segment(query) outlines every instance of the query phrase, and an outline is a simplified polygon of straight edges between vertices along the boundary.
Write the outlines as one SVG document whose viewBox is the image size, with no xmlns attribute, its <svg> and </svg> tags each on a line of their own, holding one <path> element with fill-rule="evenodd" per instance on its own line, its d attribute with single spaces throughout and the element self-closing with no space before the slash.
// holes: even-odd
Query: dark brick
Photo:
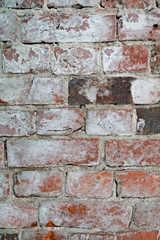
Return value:
<svg viewBox="0 0 160 240">
<path fill-rule="evenodd" d="M 69 85 L 69 103 L 70 105 L 89 104 L 93 103 L 100 104 L 112 103 L 117 104 L 122 104 L 133 103 L 133 102 L 130 89 L 131 87 L 131 81 L 135 80 L 135 78 L 129 77 L 115 77 L 106 79 L 102 82 L 101 83 L 98 79 L 90 78 L 77 78 L 70 80 Z"/>
<path fill-rule="evenodd" d="M 141 108 L 137 109 L 137 133 L 140 134 L 144 135 L 151 134 L 155 134 L 160 133 L 160 108 L 152 107 L 154 108 Z"/>
<path fill-rule="evenodd" d="M 154 45 L 151 52 L 151 69 L 152 73 L 160 73 L 160 45 Z"/>
<path fill-rule="evenodd" d="M 156 5 L 159 9 L 160 7 L 160 0 L 157 0 L 156 3 Z"/>
<path fill-rule="evenodd" d="M 0 240 L 18 240 L 19 238 L 18 239 L 18 234 L 0 234 Z"/>
</svg>

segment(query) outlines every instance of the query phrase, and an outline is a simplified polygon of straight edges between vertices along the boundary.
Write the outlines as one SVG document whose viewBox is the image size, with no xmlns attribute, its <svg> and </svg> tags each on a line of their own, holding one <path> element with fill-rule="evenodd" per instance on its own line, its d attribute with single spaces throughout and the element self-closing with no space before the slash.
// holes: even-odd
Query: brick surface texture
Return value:
<svg viewBox="0 0 160 240">
<path fill-rule="evenodd" d="M 160 240 L 160 0 L 0 0 L 0 240 Z"/>
</svg>

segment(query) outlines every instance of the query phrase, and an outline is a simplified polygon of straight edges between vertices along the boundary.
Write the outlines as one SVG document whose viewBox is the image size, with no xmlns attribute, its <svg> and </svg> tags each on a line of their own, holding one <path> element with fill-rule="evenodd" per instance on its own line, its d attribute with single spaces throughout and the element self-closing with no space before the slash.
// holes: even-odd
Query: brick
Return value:
<svg viewBox="0 0 160 240">
<path fill-rule="evenodd" d="M 60 75 L 60 74 L 64 75 L 68 75 L 72 74 L 77 75 L 77 74 L 86 75 L 97 73 L 99 70 L 100 61 L 99 63 L 100 55 L 100 49 L 98 48 L 89 48 L 79 47 L 77 48 L 57 48 L 52 51 L 51 62 L 51 69 L 54 74 Z"/>
<path fill-rule="evenodd" d="M 138 78 L 138 79 L 131 77 L 112 77 L 110 78 L 106 77 L 103 81 L 95 77 L 81 77 L 79 78 L 72 78 L 69 82 L 69 95 L 68 100 L 70 105 L 94 104 L 107 104 L 105 103 L 124 104 L 131 103 L 138 104 L 154 104 L 160 102 L 160 78 Z"/>
<path fill-rule="evenodd" d="M 5 167 L 4 160 L 5 162 L 4 157 L 4 143 L 2 142 L 0 142 L 0 168 L 4 168 Z"/>
<path fill-rule="evenodd" d="M 10 191 L 9 182 L 9 174 L 7 173 L 0 173 L 0 200 L 4 200 L 8 198 L 9 196 Z"/>
<path fill-rule="evenodd" d="M 141 227 L 146 226 L 144 227 L 149 227 L 160 226 L 160 202 L 156 201 L 149 202 L 145 201 L 143 202 L 137 203 L 135 210 L 135 214 L 134 221 L 136 225 L 136 226 Z"/>
<path fill-rule="evenodd" d="M 110 110 L 102 109 L 96 109 L 92 110 L 92 109 L 88 111 L 88 116 L 86 122 L 86 131 L 88 135 L 116 135 L 121 136 L 128 135 L 128 136 L 132 134 L 132 111 L 130 110 L 125 110 L 121 109 L 121 110 L 114 109 Z"/>
<path fill-rule="evenodd" d="M 37 124 L 37 134 L 42 135 L 68 135 L 81 128 L 84 120 L 82 110 L 73 108 L 68 108 L 64 109 L 50 109 L 40 110 L 38 111 Z"/>
<path fill-rule="evenodd" d="M 21 77 L 17 78 L 1 78 L 0 81 L 0 105 L 9 105 L 38 104 L 61 104 L 64 102 L 65 98 L 65 78 L 60 77 L 52 78 L 34 78 L 34 79 L 26 77 L 26 78 Z"/>
<path fill-rule="evenodd" d="M 99 104 L 114 103 L 132 103 L 132 98 L 130 89 L 131 87 L 131 82 L 136 79 L 135 78 L 129 77 L 118 77 L 106 78 L 102 81 L 94 77 L 90 78 L 85 77 L 83 78 L 74 78 L 69 81 L 69 96 L 68 100 L 70 105 L 90 104 L 93 103 Z"/>
<path fill-rule="evenodd" d="M 3 50 L 2 58 L 3 68 L 4 73 L 32 73 L 43 72 L 49 69 L 49 52 L 47 47 L 39 47 L 31 46 L 33 47 L 27 46 L 13 46 L 15 47 L 8 48 Z"/>
<path fill-rule="evenodd" d="M 131 218 L 131 214 L 132 208 L 130 204 L 126 202 L 108 202 L 104 203 L 100 202 L 101 203 L 95 202 L 64 202 L 66 201 L 60 202 L 55 202 L 46 202 L 42 203 L 39 210 L 40 215 L 40 224 L 43 226 L 58 226 L 56 227 L 63 226 L 68 227 L 93 228 L 105 228 L 113 230 L 114 229 L 119 230 L 117 229 L 122 228 L 128 227 Z"/>
<path fill-rule="evenodd" d="M 8 155 L 7 153 L 8 159 L 8 166 L 11 167 L 23 167 L 21 166 L 28 167 L 35 167 L 56 166 L 69 164 L 80 165 L 96 165 L 98 162 L 98 139 L 75 139 L 71 140 L 67 139 L 66 140 L 60 139 L 58 140 L 32 140 L 10 141 L 7 143 Z"/>
<path fill-rule="evenodd" d="M 159 121 L 160 117 L 160 108 L 152 107 L 154 108 L 138 108 L 137 111 L 137 134 L 147 135 L 148 134 L 153 134 L 160 133 L 160 125 Z"/>
<path fill-rule="evenodd" d="M 113 177 L 113 173 L 108 173 L 104 171 L 80 171 L 76 172 L 69 172 L 67 175 L 66 191 L 69 196 L 80 197 L 89 197 L 106 198 L 110 197 L 112 195 Z"/>
<path fill-rule="evenodd" d="M 16 15 L 11 13 L 7 14 L 8 13 L 0 13 L 0 41 L 16 41 L 18 37 L 18 21 Z"/>
<path fill-rule="evenodd" d="M 135 231 L 130 231 L 126 232 L 118 233 L 117 240 L 138 240 L 136 239 L 141 240 L 158 240 L 159 238 L 159 232 L 157 231 L 146 231 L 148 232 L 142 231 L 141 232 Z"/>
<path fill-rule="evenodd" d="M 22 20 L 21 27 L 21 36 L 22 42 L 26 43 L 30 43 L 49 42 L 49 43 L 56 42 L 93 42 L 114 41 L 116 38 L 116 20 L 115 16 L 109 15 L 102 13 L 98 13 L 95 15 L 82 15 L 78 14 L 70 15 L 60 15 L 62 16 L 54 15 L 35 15 L 32 17 L 26 17 Z"/>
<path fill-rule="evenodd" d="M 155 74 L 160 74 L 160 45 L 154 45 L 152 46 L 151 55 L 151 72 Z"/>
<path fill-rule="evenodd" d="M 145 40 L 149 39 L 149 40 L 159 39 L 160 37 L 160 15 L 152 14 L 128 14 L 124 15 L 119 19 L 119 39 L 122 40 Z"/>
<path fill-rule="evenodd" d="M 44 0 L 22 0 L 24 1 L 20 0 L 4 0 L 4 3 L 5 7 L 14 8 L 23 8 L 21 9 L 29 8 L 42 7 L 44 3 Z"/>
<path fill-rule="evenodd" d="M 92 240 L 114 240 L 114 235 L 102 233 L 103 234 L 97 234 L 99 233 L 95 234 L 83 233 L 78 233 L 76 234 L 72 234 L 71 236 L 71 240 L 89 240 L 87 239 Z"/>
<path fill-rule="evenodd" d="M 128 140 L 115 140 L 107 141 L 106 144 L 106 162 L 108 166 L 149 166 L 160 165 L 160 140 L 158 139 L 150 139 L 146 140 L 136 139 L 130 139 Z"/>
<path fill-rule="evenodd" d="M 0 239 L 3 240 L 19 240 L 18 235 L 18 234 L 13 233 L 9 234 L 5 233 L 0 233 Z"/>
<path fill-rule="evenodd" d="M 136 104 L 154 104 L 159 103 L 160 99 L 160 78 L 140 78 L 136 80 L 131 82 L 131 91 L 133 102 Z"/>
<path fill-rule="evenodd" d="M 28 136 L 34 133 L 34 112 L 30 111 L 0 111 L 0 136 Z"/>
<path fill-rule="evenodd" d="M 69 239 L 67 237 L 67 233 L 63 231 L 58 230 L 50 231 L 45 230 L 41 229 L 43 230 L 36 230 L 28 231 L 24 231 L 22 235 L 22 240 L 50 240 L 54 239 L 59 240 L 65 240 Z M 46 238 L 49 237 L 51 238 Z"/>
<path fill-rule="evenodd" d="M 31 196 L 33 197 L 37 196 L 44 197 L 59 196 L 62 192 L 62 175 L 60 172 L 51 170 L 52 171 L 24 171 L 19 173 L 14 176 L 14 191 L 16 196 L 19 197 L 27 197 Z"/>
<path fill-rule="evenodd" d="M 153 2 L 150 0 L 145 0 L 147 1 L 139 0 L 122 0 L 124 1 L 120 0 L 101 0 L 100 4 L 101 6 L 102 7 L 107 9 L 110 8 L 124 8 L 122 7 L 131 8 L 144 8 L 150 5 Z"/>
<path fill-rule="evenodd" d="M 149 197 L 156 197 L 160 196 L 160 174 L 155 172 L 133 171 L 124 171 L 116 173 L 117 191 L 118 196 L 121 197 L 144 197 L 142 198 Z"/>
<path fill-rule="evenodd" d="M 65 0 L 47 0 L 47 3 L 48 7 L 55 7 L 53 8 L 62 7 L 75 7 L 79 8 L 88 7 L 92 7 L 96 6 L 99 2 L 98 0 L 69 0 L 71 1 Z"/>
<path fill-rule="evenodd" d="M 120 46 L 104 47 L 102 51 L 103 55 L 103 68 L 104 72 L 124 72 L 139 71 L 143 71 L 148 69 L 148 48 L 147 46 L 137 45 L 129 46 L 123 45 L 125 46 Z"/>
<path fill-rule="evenodd" d="M 3 228 L 28 228 L 37 226 L 36 211 L 35 206 L 34 208 L 33 204 L 17 203 L 0 203 L 0 210 L 1 214 L 0 219 L 0 227 Z"/>
</svg>

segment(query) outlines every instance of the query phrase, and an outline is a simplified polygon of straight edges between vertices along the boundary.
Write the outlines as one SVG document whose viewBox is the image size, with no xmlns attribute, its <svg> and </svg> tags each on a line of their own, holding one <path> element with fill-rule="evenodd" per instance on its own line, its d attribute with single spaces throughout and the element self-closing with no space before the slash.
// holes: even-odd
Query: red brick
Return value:
<svg viewBox="0 0 160 240">
<path fill-rule="evenodd" d="M 89 110 L 86 124 L 86 131 L 88 135 L 116 135 L 120 136 L 127 135 L 131 135 L 132 131 L 132 111 L 130 110 L 120 110 L 114 109 L 110 110 L 102 109 L 96 109 L 92 110 Z"/>
<path fill-rule="evenodd" d="M 9 180 L 9 174 L 7 173 L 0 173 L 0 200 L 3 200 L 8 198 L 9 196 L 10 191 Z"/>
<path fill-rule="evenodd" d="M 27 46 L 13 46 L 15 47 L 8 48 L 3 50 L 2 58 L 3 68 L 4 73 L 32 73 L 43 72 L 49 69 L 49 51 L 47 47 L 43 47 L 31 46 L 33 47 Z"/>
<path fill-rule="evenodd" d="M 32 239 L 37 240 L 55 240 L 53 239 L 60 240 L 67 240 L 68 238 L 67 233 L 63 231 L 58 230 L 50 231 L 45 230 L 41 229 L 43 230 L 36 230 L 28 231 L 24 231 L 22 235 L 22 240 L 34 240 Z M 55 236 L 55 238 L 51 238 L 51 236 Z M 50 236 L 50 238 L 46 238 L 48 237 Z"/>
<path fill-rule="evenodd" d="M 9 13 L 0 13 L 0 41 L 16 41 L 18 37 L 18 21 L 16 15 L 11 13 L 7 14 Z"/>
<path fill-rule="evenodd" d="M 0 219 L 0 227 L 3 228 L 26 228 L 33 227 L 37 226 L 36 211 L 35 206 L 34 208 L 33 204 L 7 203 L 0 203 L 0 210 L 1 214 Z"/>
<path fill-rule="evenodd" d="M 119 23 L 119 39 L 122 40 L 138 40 L 155 39 L 159 39 L 160 37 L 160 15 L 152 14 L 127 14 L 129 15 L 124 15 L 120 18 Z"/>
<path fill-rule="evenodd" d="M 15 178 L 14 191 L 16 196 L 19 197 L 38 196 L 45 197 L 55 196 L 59 196 L 62 192 L 62 174 L 59 172 L 51 170 L 52 171 L 24 171 L 19 173 L 15 175 L 14 180 Z"/>
<path fill-rule="evenodd" d="M 24 9 L 27 8 L 42 7 L 44 3 L 44 0 L 22 0 L 24 1 L 20 0 L 4 0 L 4 3 L 5 7 L 14 8 L 20 8 Z"/>
<path fill-rule="evenodd" d="M 99 0 L 86 0 L 88 1 L 84 0 L 68 0 L 70 1 L 66 0 L 47 0 L 47 4 L 49 8 L 50 6 L 50 8 L 53 7 L 57 8 L 58 7 L 76 7 L 74 8 L 78 7 L 76 8 L 87 7 L 92 7 L 96 6 L 99 2 Z"/>
<path fill-rule="evenodd" d="M 64 102 L 65 96 L 65 79 L 61 77 L 53 78 L 34 78 L 34 79 L 27 77 L 23 78 L 23 77 L 15 78 L 1 78 L 0 81 L 0 104 L 4 105 L 8 105 L 35 104 L 61 104 Z"/>
<path fill-rule="evenodd" d="M 0 111 L 0 136 L 28 136 L 34 133 L 34 126 L 33 128 L 34 122 L 34 112 L 28 111 Z"/>
<path fill-rule="evenodd" d="M 107 198 L 111 196 L 112 195 L 113 177 L 113 173 L 108 173 L 104 171 L 79 171 L 77 172 L 69 172 L 67 176 L 66 190 L 68 195 L 70 196 L 79 197 L 90 197 Z"/>
<path fill-rule="evenodd" d="M 146 140 L 134 139 L 131 139 L 127 140 L 115 140 L 107 141 L 106 144 L 106 159 L 107 165 L 112 166 L 149 166 L 160 165 L 160 140 L 158 139 L 150 139 Z"/>
<path fill-rule="evenodd" d="M 60 139 L 58 140 L 33 140 L 9 141 L 7 144 L 8 167 L 14 167 L 12 166 L 20 167 L 35 167 L 56 166 L 69 164 L 80 165 L 94 165 L 98 164 L 98 139 L 75 139 L 71 140 L 67 139 Z"/>
<path fill-rule="evenodd" d="M 72 74 L 76 75 L 79 74 L 83 75 L 87 75 L 91 74 L 96 73 L 99 71 L 99 67 L 100 63 L 99 64 L 100 54 L 100 48 L 85 48 L 79 47 L 77 48 L 57 48 L 52 51 L 51 64 L 51 69 L 54 74 L 61 75 L 59 74 L 66 75 Z"/>
<path fill-rule="evenodd" d="M 2 142 L 0 142 L 0 168 L 4 168 L 5 167 L 4 160 L 4 143 Z"/>
<path fill-rule="evenodd" d="M 118 233 L 117 238 L 117 240 L 159 240 L 159 232 L 157 231 L 149 231 L 145 232 L 145 231 L 140 232 L 136 231 L 127 231 L 129 232 Z"/>
<path fill-rule="evenodd" d="M 106 233 L 98 234 L 100 233 L 95 234 L 83 233 L 79 233 L 75 234 L 72 234 L 71 236 L 71 240 L 89 240 L 87 239 L 92 240 L 114 240 L 114 236 L 110 234 L 104 234 Z"/>
<path fill-rule="evenodd" d="M 160 133 L 160 121 L 159 123 L 160 117 L 160 107 L 154 107 L 150 108 L 138 108 L 137 111 L 137 134 L 147 135 L 152 134 L 156 134 Z"/>
<path fill-rule="evenodd" d="M 124 228 L 128 227 L 131 217 L 132 208 L 130 204 L 126 202 L 108 202 L 104 203 L 92 202 L 55 202 L 46 202 L 42 203 L 40 209 L 39 208 L 40 214 L 40 224 L 43 226 L 62 226 L 69 227 L 94 228 L 105 228 L 113 230 L 114 229 Z"/>
<path fill-rule="evenodd" d="M 104 72 L 124 72 L 139 71 L 143 71 L 148 69 L 148 48 L 147 46 L 137 45 L 129 46 L 124 45 L 124 46 L 103 47 L 103 66 Z"/>
<path fill-rule="evenodd" d="M 60 15 L 62 16 L 54 15 L 35 15 L 32 17 L 26 17 L 22 20 L 21 27 L 21 36 L 22 42 L 29 43 L 50 42 L 48 43 L 57 42 L 93 42 L 114 41 L 116 38 L 116 17 L 112 15 L 107 15 L 103 13 L 98 13 L 95 15 L 82 15 L 78 14 L 70 15 Z"/>
<path fill-rule="evenodd" d="M 160 74 L 160 45 L 154 45 L 152 46 L 151 55 L 151 72 L 155 74 Z"/>
<path fill-rule="evenodd" d="M 151 0 L 144 0 L 146 1 L 140 0 L 122 0 L 124 1 L 120 0 L 101 0 L 101 1 L 100 5 L 104 8 L 108 9 L 109 8 L 121 8 L 125 7 L 130 8 L 144 8 L 148 6 L 152 3 Z"/>
<path fill-rule="evenodd" d="M 160 196 L 160 174 L 155 172 L 133 171 L 124 171 L 116 173 L 117 189 L 117 193 L 119 197 L 144 197 L 142 198 L 149 197 L 156 197 Z"/>
<path fill-rule="evenodd" d="M 73 108 L 67 108 L 65 109 L 47 109 L 38 111 L 37 126 L 37 134 L 42 135 L 68 135 L 81 128 L 84 120 L 82 110 Z"/>
<path fill-rule="evenodd" d="M 134 221 L 136 225 L 136 226 L 141 227 L 153 227 L 160 226 L 160 202 L 156 201 L 150 202 L 152 201 L 148 202 L 144 201 L 144 202 L 137 203 L 135 210 L 135 214 Z"/>
</svg>

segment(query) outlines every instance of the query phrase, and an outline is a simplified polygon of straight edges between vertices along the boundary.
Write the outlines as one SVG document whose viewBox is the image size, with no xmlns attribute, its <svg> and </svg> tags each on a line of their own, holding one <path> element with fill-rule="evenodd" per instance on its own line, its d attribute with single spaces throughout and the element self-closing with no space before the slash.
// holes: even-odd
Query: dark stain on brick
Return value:
<svg viewBox="0 0 160 240">
<path fill-rule="evenodd" d="M 141 119 L 145 123 L 143 127 L 138 130 L 138 127 L 137 130 L 137 134 L 147 135 L 148 134 L 156 134 L 160 133 L 160 108 L 158 107 L 155 107 L 151 108 L 141 108 L 137 109 L 137 123 L 141 121 Z"/>
<path fill-rule="evenodd" d="M 93 104 L 91 103 L 100 104 L 112 103 L 115 104 L 122 104 L 133 103 L 131 92 L 131 81 L 135 80 L 135 78 L 129 77 L 113 77 L 111 78 L 105 79 L 103 82 L 97 79 L 93 78 L 76 78 L 72 79 L 69 83 L 69 103 L 70 105 L 74 105 Z M 94 100 L 92 101 L 88 98 L 87 97 L 87 92 L 89 96 L 89 91 L 91 91 L 91 88 L 95 88 L 97 92 Z"/>
<path fill-rule="evenodd" d="M 91 103 L 84 95 L 79 93 L 81 89 L 83 89 L 88 81 L 90 79 L 88 78 L 77 78 L 79 79 L 74 79 L 70 80 L 69 85 L 69 98 L 68 100 L 70 105 L 76 105 L 89 104 Z"/>
<path fill-rule="evenodd" d="M 151 52 L 151 69 L 152 73 L 158 73 L 159 75 L 160 71 L 160 45 L 154 45 Z"/>
<path fill-rule="evenodd" d="M 100 85 L 100 86 L 99 90 L 97 94 L 97 98 L 96 103 L 103 104 L 107 103 L 120 104 L 133 103 L 131 92 L 131 81 L 135 80 L 134 78 L 128 77 L 115 77 L 108 79 L 108 82 Z M 107 89 L 109 93 L 107 96 L 105 93 Z"/>
<path fill-rule="evenodd" d="M 18 239 L 18 234 L 0 234 L 0 240 L 18 240 L 19 238 Z"/>
</svg>

